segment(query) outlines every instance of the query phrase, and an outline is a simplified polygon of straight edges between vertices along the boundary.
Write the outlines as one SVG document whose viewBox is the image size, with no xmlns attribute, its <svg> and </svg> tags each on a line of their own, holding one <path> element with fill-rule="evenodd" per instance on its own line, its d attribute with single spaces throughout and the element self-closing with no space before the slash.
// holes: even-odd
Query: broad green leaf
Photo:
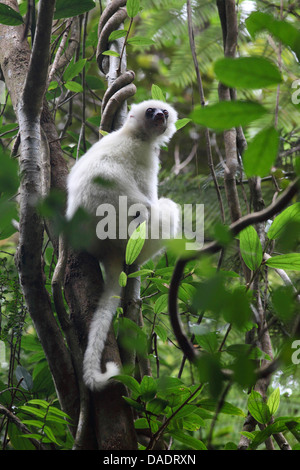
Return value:
<svg viewBox="0 0 300 470">
<path fill-rule="evenodd" d="M 247 101 L 223 101 L 215 104 L 203 107 L 199 105 L 195 107 L 194 111 L 192 112 L 190 116 L 193 121 L 198 124 L 213 129 L 220 130 L 224 130 L 241 125 L 243 126 L 247 125 L 263 116 L 267 111 L 263 106 L 258 103 Z"/>
<path fill-rule="evenodd" d="M 10 138 L 17 134 L 18 130 L 18 124 L 13 123 L 11 124 L 7 124 L 3 126 L 0 127 L 0 132 L 1 138 Z"/>
<path fill-rule="evenodd" d="M 267 404 L 269 408 L 270 412 L 272 416 L 275 415 L 275 414 L 278 409 L 280 402 L 280 389 L 278 388 L 272 392 L 267 401 Z"/>
<path fill-rule="evenodd" d="M 252 390 L 250 395 L 248 399 L 248 409 L 251 414 L 255 420 L 262 424 L 267 424 L 271 418 L 271 414 L 269 409 L 267 405 L 264 401 L 262 397 L 258 391 Z"/>
<path fill-rule="evenodd" d="M 92 0 L 56 0 L 56 4 L 54 16 L 54 19 L 59 19 L 73 17 L 89 11 L 95 7 L 95 2 Z"/>
<path fill-rule="evenodd" d="M 149 428 L 149 424 L 147 419 L 145 418 L 138 418 L 134 423 L 135 430 L 136 429 L 145 429 Z"/>
<path fill-rule="evenodd" d="M 58 82 L 56 81 L 51 81 L 48 87 L 48 91 L 50 91 L 58 88 Z"/>
<path fill-rule="evenodd" d="M 4 196 L 9 198 L 15 195 L 18 191 L 20 180 L 18 173 L 18 164 L 17 159 L 12 159 L 8 152 L 2 150 L 1 148 L 0 155 L 0 189 L 1 187 L 0 195 L 2 201 L 3 194 L 4 192 Z"/>
<path fill-rule="evenodd" d="M 116 30 L 111 33 L 108 39 L 108 41 L 113 41 L 115 40 L 126 36 L 127 32 L 126 30 Z"/>
<path fill-rule="evenodd" d="M 290 270 L 300 271 L 300 253 L 290 253 L 288 254 L 275 256 L 270 258 L 266 261 L 266 265 L 270 266 L 269 267 L 277 269 Z"/>
<path fill-rule="evenodd" d="M 151 91 L 152 99 L 156 100 L 165 101 L 166 101 L 165 97 L 160 87 L 154 84 L 153 84 L 151 88 Z"/>
<path fill-rule="evenodd" d="M 33 382 L 31 374 L 23 367 L 19 365 L 18 365 L 15 372 L 16 377 L 18 381 L 22 380 L 20 384 L 21 387 L 28 391 L 31 391 L 33 387 Z"/>
<path fill-rule="evenodd" d="M 279 145 L 279 136 L 278 131 L 273 127 L 264 129 L 256 134 L 249 144 L 243 155 L 243 163 L 245 172 L 248 177 L 257 176 L 264 177 L 269 175 L 271 169 L 275 162 L 278 153 Z"/>
<path fill-rule="evenodd" d="M 15 11 L 14 9 L 7 5 L 4 5 L 2 2 L 0 5 L 0 24 L 2 24 L 14 26 L 18 25 L 23 24 L 23 20 L 22 17 L 19 12 Z"/>
<path fill-rule="evenodd" d="M 146 230 L 146 221 L 144 221 L 135 229 L 127 243 L 126 250 L 125 258 L 127 266 L 128 265 L 130 265 L 134 263 L 141 251 L 143 247 L 145 242 Z"/>
<path fill-rule="evenodd" d="M 196 341 L 199 346 L 210 353 L 215 353 L 218 348 L 218 338 L 216 332 L 208 332 L 210 333 L 195 336 Z"/>
<path fill-rule="evenodd" d="M 300 31 L 290 22 L 276 19 L 273 15 L 261 12 L 255 11 L 247 18 L 246 22 L 246 26 L 251 35 L 254 36 L 258 33 L 262 31 L 266 31 L 272 34 L 276 38 L 280 41 L 286 46 L 290 47 L 296 54 L 300 61 Z"/>
<path fill-rule="evenodd" d="M 99 77 L 91 75 L 86 75 L 86 83 L 89 88 L 93 90 L 99 90 L 99 89 L 103 90 L 104 88 L 104 84 L 103 80 Z M 99 127 L 99 121 L 100 117 L 98 116 L 92 116 L 91 118 L 87 119 L 90 122 Z"/>
<path fill-rule="evenodd" d="M 146 401 L 152 400 L 154 397 L 157 391 L 157 385 L 153 377 L 147 376 L 145 375 L 142 380 L 140 386 L 141 398 Z"/>
<path fill-rule="evenodd" d="M 196 405 L 187 404 L 181 408 L 176 414 L 176 419 L 186 417 L 191 414 L 197 412 L 198 409 Z M 177 410 L 175 409 L 176 410 L 172 410 L 172 412 Z M 179 408 L 178 406 L 177 408 Z"/>
<path fill-rule="evenodd" d="M 114 377 L 114 381 L 115 380 L 119 381 L 129 388 L 135 395 L 135 396 L 139 396 L 140 394 L 140 385 L 137 381 L 137 380 L 132 377 L 128 375 L 118 375 Z"/>
<path fill-rule="evenodd" d="M 207 450 L 206 446 L 203 443 L 203 442 L 187 434 L 186 435 L 183 431 L 177 430 L 175 432 L 175 430 L 170 433 L 174 439 L 178 440 L 180 442 L 186 446 L 196 450 Z"/>
<path fill-rule="evenodd" d="M 144 405 L 128 397 L 124 396 L 123 395 L 123 399 L 133 408 L 140 412 L 143 412 L 144 410 Z"/>
<path fill-rule="evenodd" d="M 159 296 L 155 303 L 154 307 L 154 311 L 157 315 L 158 314 L 162 312 L 167 312 L 168 308 L 168 294 L 163 294 Z"/>
<path fill-rule="evenodd" d="M 264 429 L 261 431 L 256 432 L 254 438 L 249 447 L 249 449 L 254 450 L 261 444 L 266 441 L 267 438 L 274 434 L 276 434 L 280 432 L 283 432 L 287 430 L 285 423 L 281 423 L 278 421 L 275 422 L 269 425 Z"/>
<path fill-rule="evenodd" d="M 221 413 L 228 414 L 228 415 L 245 417 L 245 413 L 239 408 L 235 406 L 228 402 L 225 402 L 222 406 L 221 410 L 218 411 Z M 205 399 L 204 400 L 200 400 L 197 404 L 201 408 L 205 409 L 213 413 L 216 411 L 218 404 L 218 400 Z"/>
<path fill-rule="evenodd" d="M 159 337 L 164 343 L 167 339 L 167 333 L 164 326 L 160 324 L 156 324 L 154 328 L 155 333 L 159 336 Z"/>
<path fill-rule="evenodd" d="M 282 79 L 279 69 L 270 61 L 262 57 L 241 57 L 236 59 L 228 58 L 224 58 L 217 61 L 214 68 L 217 78 L 224 84 L 230 87 L 239 88 L 257 89 L 266 87 L 270 85 L 281 83 Z"/>
<path fill-rule="evenodd" d="M 9 423 L 8 426 L 8 434 L 10 442 L 11 447 L 15 450 L 35 450 L 35 448 L 31 442 L 27 439 L 23 439 L 23 435 L 21 434 L 19 429 L 15 424 Z M 39 439 L 41 439 L 42 435 L 39 435 Z"/>
<path fill-rule="evenodd" d="M 119 277 L 119 284 L 121 287 L 125 287 L 127 283 L 127 276 L 125 272 L 123 271 L 122 271 Z"/>
<path fill-rule="evenodd" d="M 133 37 L 128 39 L 127 42 L 129 44 L 139 46 L 149 46 L 155 44 L 155 43 L 156 42 L 151 39 L 144 37 L 135 36 Z"/>
<path fill-rule="evenodd" d="M 133 18 L 139 13 L 140 9 L 140 0 L 127 0 L 126 9 L 127 7 L 127 13 L 130 18 Z"/>
<path fill-rule="evenodd" d="M 190 122 L 191 122 L 191 119 L 185 118 L 181 119 L 180 119 L 176 121 L 175 125 L 177 130 L 178 130 L 184 127 Z"/>
<path fill-rule="evenodd" d="M 248 268 L 254 271 L 261 265 L 263 258 L 263 252 L 261 244 L 257 233 L 253 226 L 249 226 L 239 234 L 240 248 L 241 254 L 244 261 Z"/>
<path fill-rule="evenodd" d="M 74 92 L 79 93 L 83 91 L 82 85 L 74 81 L 69 81 L 65 83 L 65 87 L 69 90 Z"/>
<path fill-rule="evenodd" d="M 63 75 L 64 81 L 66 81 L 66 82 L 78 76 L 85 66 L 86 62 L 87 59 L 81 59 L 77 61 L 77 62 L 69 64 L 66 70 Z"/>
<path fill-rule="evenodd" d="M 290 206 L 278 215 L 277 215 L 269 229 L 267 233 L 267 237 L 271 240 L 275 240 L 275 239 L 279 238 L 286 228 L 289 222 L 300 222 L 300 201 Z"/>
<path fill-rule="evenodd" d="M 168 401 L 161 398 L 155 398 L 152 400 L 148 402 L 150 403 L 147 403 L 147 408 L 146 406 L 147 411 L 152 413 L 156 415 L 158 415 L 167 407 L 168 403 Z"/>
</svg>

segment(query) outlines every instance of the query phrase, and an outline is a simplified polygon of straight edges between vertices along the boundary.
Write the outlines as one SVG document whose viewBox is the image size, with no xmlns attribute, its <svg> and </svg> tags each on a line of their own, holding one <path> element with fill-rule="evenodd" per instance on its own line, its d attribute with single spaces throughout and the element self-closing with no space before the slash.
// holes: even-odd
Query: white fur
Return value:
<svg viewBox="0 0 300 470">
<path fill-rule="evenodd" d="M 175 124 L 177 117 L 176 111 L 166 103 L 154 100 L 150 100 L 132 106 L 127 118 L 122 128 L 104 137 L 90 148 L 86 154 L 74 165 L 69 175 L 67 185 L 68 192 L 67 219 L 71 218 L 80 206 L 94 216 L 99 205 L 105 203 L 113 204 L 118 215 L 119 196 L 128 196 L 128 206 L 141 202 L 147 209 L 140 217 L 150 221 L 150 214 L 160 225 L 165 218 L 170 217 L 172 226 L 171 231 L 174 237 L 179 221 L 179 211 L 177 205 L 172 201 L 166 198 L 158 199 L 157 186 L 158 181 L 159 151 L 160 146 L 167 143 L 176 131 Z M 101 358 L 110 325 L 118 305 L 121 291 L 118 281 L 120 273 L 123 269 L 123 265 L 127 240 L 102 240 L 96 239 L 95 244 L 91 250 L 103 263 L 106 277 L 104 291 L 90 326 L 88 343 L 84 358 L 84 381 L 91 390 L 99 390 L 107 383 L 108 379 L 118 373 L 118 366 L 112 362 L 106 363 L 106 373 L 101 373 Z M 155 108 L 168 111 L 167 127 L 163 133 L 162 128 L 152 126 L 145 118 L 145 113 L 148 108 Z M 158 252 L 162 247 L 161 240 L 155 240 L 147 239 L 137 262 L 141 264 Z M 111 186 L 95 184 L 93 181 L 96 176 L 111 182 Z M 160 232 L 160 236 L 164 237 L 164 227 Z"/>
</svg>

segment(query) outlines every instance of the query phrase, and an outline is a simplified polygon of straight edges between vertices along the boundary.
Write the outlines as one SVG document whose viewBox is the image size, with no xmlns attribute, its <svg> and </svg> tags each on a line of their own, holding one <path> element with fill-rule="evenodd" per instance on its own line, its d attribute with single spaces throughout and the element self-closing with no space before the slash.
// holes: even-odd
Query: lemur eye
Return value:
<svg viewBox="0 0 300 470">
<path fill-rule="evenodd" d="M 153 117 L 152 116 L 154 112 L 154 109 L 153 108 L 149 108 L 147 109 L 145 114 L 147 118 Z"/>
<path fill-rule="evenodd" d="M 166 118 L 168 118 L 169 114 L 170 113 L 166 110 L 163 110 L 163 112 Z"/>
</svg>

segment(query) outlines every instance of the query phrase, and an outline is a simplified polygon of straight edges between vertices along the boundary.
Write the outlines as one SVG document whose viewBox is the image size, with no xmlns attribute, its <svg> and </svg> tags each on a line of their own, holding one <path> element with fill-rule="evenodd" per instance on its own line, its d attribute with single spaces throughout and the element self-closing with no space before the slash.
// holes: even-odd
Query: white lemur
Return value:
<svg viewBox="0 0 300 470">
<path fill-rule="evenodd" d="M 160 224 L 159 239 L 152 239 L 150 233 L 137 260 L 137 264 L 142 264 L 162 249 L 162 239 L 173 237 L 176 233 L 180 218 L 179 208 L 172 200 L 164 198 L 158 199 L 158 175 L 160 146 L 167 143 L 176 131 L 175 123 L 177 119 L 177 113 L 173 108 L 164 102 L 152 100 L 133 105 L 122 128 L 107 135 L 92 146 L 76 163 L 71 170 L 67 182 L 67 219 L 71 218 L 80 206 L 94 216 L 99 215 L 99 205 L 110 204 L 115 208 L 117 224 L 124 222 L 119 220 L 120 211 L 119 206 L 120 196 L 127 196 L 127 206 L 134 208 L 125 224 L 138 217 L 140 223 L 145 219 L 149 229 L 151 220 Z M 119 303 L 121 292 L 119 284 L 119 275 L 123 269 L 127 239 L 121 239 L 116 237 L 101 239 L 95 237 L 95 244 L 90 250 L 101 262 L 105 270 L 105 281 L 104 290 L 91 323 L 83 364 L 83 377 L 86 384 L 91 390 L 99 390 L 105 385 L 110 377 L 119 374 L 118 366 L 112 362 L 106 363 L 106 373 L 101 373 L 101 358 L 110 325 Z M 166 220 L 170 220 L 170 226 L 163 227 Z"/>
</svg>

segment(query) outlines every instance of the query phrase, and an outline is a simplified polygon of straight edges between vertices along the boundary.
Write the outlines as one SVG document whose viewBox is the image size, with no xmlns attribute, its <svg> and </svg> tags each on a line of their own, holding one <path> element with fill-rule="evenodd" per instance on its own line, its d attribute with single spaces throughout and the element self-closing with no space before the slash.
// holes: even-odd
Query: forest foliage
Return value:
<svg viewBox="0 0 300 470">
<path fill-rule="evenodd" d="M 136 95 L 128 100 L 128 105 L 151 97 L 168 101 L 178 110 L 177 131 L 168 148 L 162 149 L 159 193 L 170 196 L 182 207 L 204 205 L 204 241 L 191 252 L 184 249 L 188 239 L 169 241 L 166 251 L 134 272 L 130 270 L 143 244 L 143 236 L 129 240 L 124 271 L 119 282 L 125 289 L 129 281 L 140 276 L 141 323 L 125 317 L 122 307 L 118 309 L 113 326 L 120 348 L 137 356 L 135 366 L 125 364 L 117 379 L 130 392 L 123 398 L 133 410 L 135 427 L 138 437 L 139 449 L 149 449 L 161 445 L 166 449 L 300 449 L 299 381 L 300 343 L 299 303 L 300 299 L 300 204 L 297 190 L 288 192 L 300 174 L 300 88 L 299 71 L 300 51 L 299 6 L 288 0 L 235 2 L 238 30 L 237 51 L 234 57 L 226 50 L 222 20 L 222 2 L 173 0 L 128 0 L 125 27 L 112 32 L 109 42 L 123 38 L 126 46 L 127 68 L 135 72 Z M 20 182 L 18 154 L 14 153 L 19 129 L 8 88 L 2 87 L 0 91 L 0 363 L 0 435 L 3 449 L 27 450 L 36 448 L 73 449 L 72 419 L 62 409 L 44 351 L 25 303 L 14 258 L 18 243 L 18 190 Z M 57 0 L 51 39 L 50 58 L 53 65 L 61 44 L 68 48 L 72 21 L 79 15 L 80 37 L 71 59 L 51 75 L 45 96 L 58 131 L 61 148 L 69 168 L 99 137 L 101 103 L 107 86 L 104 74 L 99 72 L 96 56 L 99 16 L 105 5 L 91 0 Z M 53 221 L 56 233 L 66 232 L 73 247 L 83 250 L 88 242 L 84 214 L 68 223 L 63 216 L 64 195 L 54 189 L 36 206 L 40 216 Z M 19 1 L 19 11 L 0 3 L 0 25 L 29 25 L 27 39 L 31 47 L 35 31 L 36 16 L 29 8 L 32 2 Z M 57 257 L 49 236 L 45 231 L 42 253 L 45 284 L 57 322 L 51 283 Z M 174 311 L 174 300 L 182 330 L 192 351 L 183 349 L 169 313 Z M 235 162 L 230 162 L 232 148 L 227 142 L 234 128 Z M 247 216 L 261 211 L 263 215 L 248 224 Z M 148 373 L 143 375 L 137 364 L 147 361 Z M 268 212 L 282 197 L 287 199 L 273 211 Z M 118 53 L 109 49 L 103 55 L 118 57 Z M 222 91 L 227 90 L 231 98 L 223 99 Z M 37 15 L 38 3 L 32 8 Z"/>
</svg>

